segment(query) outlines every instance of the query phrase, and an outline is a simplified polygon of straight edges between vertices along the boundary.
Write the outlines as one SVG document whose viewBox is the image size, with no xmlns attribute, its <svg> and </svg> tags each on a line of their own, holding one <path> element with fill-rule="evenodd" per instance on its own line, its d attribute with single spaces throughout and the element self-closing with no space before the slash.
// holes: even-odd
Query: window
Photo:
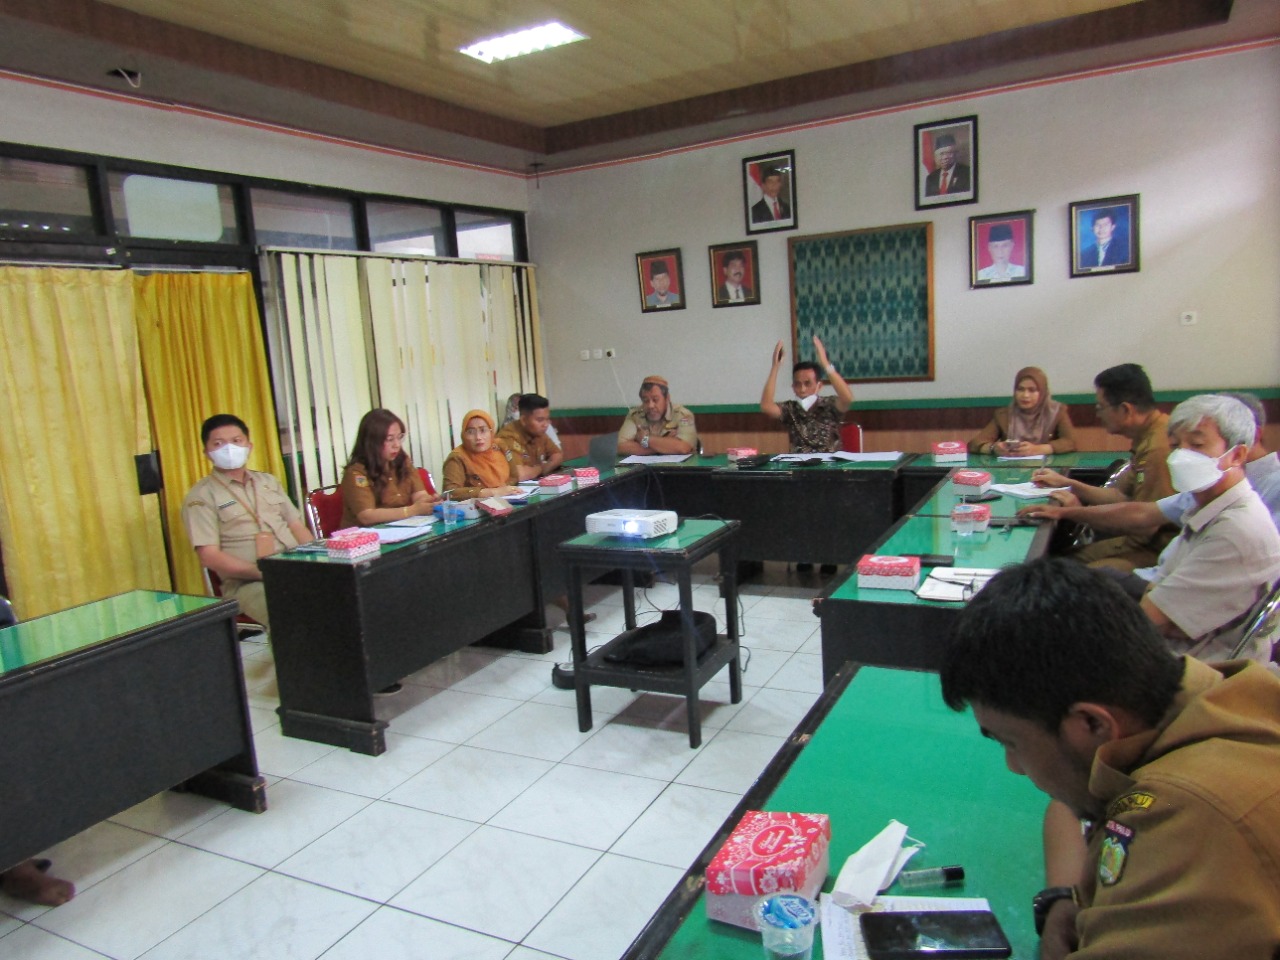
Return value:
<svg viewBox="0 0 1280 960">
<path fill-rule="evenodd" d="M 89 187 L 88 169 L 83 167 L 0 157 L 0 232 L 7 233 L 11 231 L 49 236 L 92 235 L 96 233 Z"/>
<path fill-rule="evenodd" d="M 239 239 L 232 187 L 226 185 L 113 171 L 107 174 L 115 231 L 122 236 L 196 242 L 238 243 Z"/>
<path fill-rule="evenodd" d="M 374 201 L 366 203 L 367 219 L 372 250 L 376 252 L 440 256 L 447 255 L 448 249 L 443 224 L 443 214 L 439 208 L 424 205 Z"/>
<path fill-rule="evenodd" d="M 312 249 L 357 250 L 353 204 L 347 200 L 256 188 L 250 190 L 257 244 L 264 246 L 279 246 Z"/>
<path fill-rule="evenodd" d="M 456 214 L 456 226 L 459 258 L 467 259 L 515 261 L 515 219 L 508 215 L 474 212 L 459 210 Z"/>
</svg>

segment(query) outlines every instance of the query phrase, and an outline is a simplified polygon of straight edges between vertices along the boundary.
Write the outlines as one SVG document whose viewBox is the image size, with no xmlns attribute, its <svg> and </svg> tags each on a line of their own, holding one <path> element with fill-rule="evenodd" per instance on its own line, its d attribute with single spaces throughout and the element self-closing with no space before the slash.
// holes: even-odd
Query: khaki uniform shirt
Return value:
<svg viewBox="0 0 1280 960">
<path fill-rule="evenodd" d="M 290 549 L 298 544 L 289 527 L 289 523 L 302 520 L 300 514 L 275 477 L 268 473 L 247 471 L 244 484 L 216 472 L 208 475 L 193 486 L 184 500 L 181 513 L 188 536 L 194 547 L 214 546 L 241 560 L 252 563 L 257 561 L 256 536 L 260 531 L 271 531 L 280 550 Z M 224 584 L 234 591 L 242 581 L 226 580 Z"/>
<path fill-rule="evenodd" d="M 542 466 L 558 453 L 561 449 L 546 435 L 535 437 L 527 431 L 519 420 L 515 420 L 503 427 L 495 437 L 495 444 L 509 454 L 509 458 L 519 466 L 538 467 L 541 475 Z"/>
<path fill-rule="evenodd" d="M 991 447 L 995 443 L 1008 437 L 1010 419 L 1008 407 L 1001 407 L 993 411 L 992 418 L 979 434 L 968 441 L 968 452 L 978 454 L 995 452 Z M 1054 453 L 1074 452 L 1077 448 L 1073 425 L 1065 403 L 1060 408 L 1047 437 L 1031 441 L 1038 443 L 1049 443 Z"/>
<path fill-rule="evenodd" d="M 1207 504 L 1183 515 L 1183 530 L 1166 551 L 1147 597 L 1191 639 L 1173 643 L 1174 651 L 1205 660 L 1225 660 L 1232 652 L 1249 611 L 1280 577 L 1280 537 L 1266 507 L 1247 481 L 1242 480 Z M 1271 658 L 1269 649 L 1257 652 L 1263 660 Z"/>
<path fill-rule="evenodd" d="M 455 453 L 451 452 L 447 457 L 443 465 L 443 489 L 452 500 L 472 499 L 481 496 L 481 490 L 487 486 L 479 476 L 467 469 L 466 463 Z M 506 483 L 513 486 L 519 483 L 517 470 L 513 455 L 506 450 L 502 450 L 508 462 L 509 471 Z"/>
<path fill-rule="evenodd" d="M 1086 873 L 1078 890 L 1082 906 L 1076 922 L 1081 944 L 1071 960 L 1202 960 L 1209 957 L 1236 960 L 1269 960 L 1280 955 L 1280 734 L 1280 682 L 1258 664 L 1233 663 L 1210 666 L 1186 658 L 1183 688 L 1158 728 L 1101 746 L 1094 760 L 1089 791 L 1107 804 L 1104 816 L 1091 828 Z"/>
<path fill-rule="evenodd" d="M 619 431 L 618 439 L 620 443 L 629 440 L 639 442 L 643 436 L 676 437 L 690 446 L 692 453 L 697 451 L 697 436 L 694 415 L 685 407 L 676 405 L 668 400 L 667 416 L 656 425 L 650 424 L 642 406 L 633 407 L 627 414 Z"/>
<path fill-rule="evenodd" d="M 410 459 L 406 457 L 408 475 L 404 481 L 398 483 L 391 477 L 380 491 L 375 492 L 373 483 L 368 478 L 366 465 L 359 463 L 352 463 L 346 467 L 341 484 L 343 509 L 341 529 L 359 525 L 358 514 L 368 509 L 381 508 L 401 508 L 411 505 L 413 496 L 417 492 L 426 492 L 420 475 Z"/>
</svg>

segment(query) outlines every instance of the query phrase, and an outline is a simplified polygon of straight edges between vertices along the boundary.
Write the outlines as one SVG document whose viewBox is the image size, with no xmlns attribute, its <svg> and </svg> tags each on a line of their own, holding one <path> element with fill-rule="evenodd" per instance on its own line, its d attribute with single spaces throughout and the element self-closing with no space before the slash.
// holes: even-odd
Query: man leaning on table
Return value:
<svg viewBox="0 0 1280 960">
<path fill-rule="evenodd" d="M 222 596 L 237 599 L 242 611 L 269 630 L 268 610 L 257 560 L 313 539 L 299 512 L 274 476 L 245 468 L 253 448 L 246 424 L 236 416 L 218 413 L 202 424 L 201 435 L 205 453 L 214 467 L 211 472 L 193 486 L 182 503 L 182 519 L 201 564 L 222 578 Z"/>
<path fill-rule="evenodd" d="M 1098 487 L 1065 476 L 1048 468 L 1037 469 L 1031 479 L 1041 485 L 1068 489 L 1053 492 L 1050 497 L 1064 506 L 1093 505 L 1131 500 L 1152 502 L 1173 494 L 1166 461 L 1170 451 L 1168 439 L 1168 416 L 1157 409 L 1149 377 L 1139 364 L 1127 363 L 1104 370 L 1095 377 L 1096 413 L 1107 432 L 1129 438 L 1132 442 L 1128 474 L 1115 487 Z M 1126 572 L 1154 564 L 1160 551 L 1174 535 L 1175 529 L 1171 524 L 1159 524 L 1140 533 L 1101 539 L 1072 551 L 1073 558 L 1090 565 L 1109 566 Z"/>
<path fill-rule="evenodd" d="M 1003 571 L 960 613 L 941 673 L 943 699 L 955 710 L 970 705 L 983 733 L 1004 748 L 1007 765 L 1084 821 L 1087 852 L 1080 849 L 1080 823 L 1070 816 L 1046 821 L 1046 874 L 1052 885 L 1033 898 L 1043 960 L 1202 960 L 1206 957 L 1263 960 L 1280 956 L 1280 727 L 1280 681 L 1259 664 L 1238 661 L 1211 666 L 1187 657 L 1174 657 L 1139 607 L 1103 574 L 1061 558 L 1049 558 Z"/>
<path fill-rule="evenodd" d="M 644 378 L 639 393 L 641 404 L 629 410 L 619 431 L 617 449 L 619 455 L 670 455 L 691 454 L 696 450 L 697 438 L 694 416 L 687 408 L 670 402 L 668 381 L 660 376 L 653 375 Z"/>
</svg>

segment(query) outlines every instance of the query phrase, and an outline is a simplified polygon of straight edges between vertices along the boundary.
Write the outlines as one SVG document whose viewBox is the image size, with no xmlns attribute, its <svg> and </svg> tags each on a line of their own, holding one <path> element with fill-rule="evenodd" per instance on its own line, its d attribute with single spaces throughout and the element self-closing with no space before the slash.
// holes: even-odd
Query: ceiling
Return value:
<svg viewBox="0 0 1280 960">
<path fill-rule="evenodd" d="M 0 68 L 442 157 L 521 171 L 573 166 L 969 91 L 1280 35 L 1280 4 L 1272 0 L 778 0 L 59 0 L 0 0 Z M 489 66 L 457 53 L 457 48 L 488 36 L 556 19 L 590 36 L 587 41 Z"/>
</svg>

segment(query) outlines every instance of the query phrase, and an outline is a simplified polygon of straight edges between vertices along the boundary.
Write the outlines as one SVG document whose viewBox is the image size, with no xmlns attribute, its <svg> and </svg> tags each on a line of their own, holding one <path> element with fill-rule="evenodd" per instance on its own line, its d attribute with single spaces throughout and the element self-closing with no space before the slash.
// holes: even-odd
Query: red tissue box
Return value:
<svg viewBox="0 0 1280 960">
<path fill-rule="evenodd" d="M 380 542 L 376 533 L 363 528 L 353 527 L 336 531 L 325 541 L 327 556 L 337 559 L 354 559 L 367 555 L 380 553 Z"/>
<path fill-rule="evenodd" d="M 556 494 L 573 491 L 573 478 L 563 474 L 552 474 L 539 479 L 539 494 Z"/>
<path fill-rule="evenodd" d="M 869 589 L 892 589 L 915 590 L 918 585 L 921 566 L 919 557 L 909 557 L 870 555 L 864 555 L 857 564 L 858 587 Z"/>
<path fill-rule="evenodd" d="M 979 494 L 984 493 L 989 489 L 992 478 L 989 472 L 975 470 L 959 470 L 952 476 L 952 483 L 956 486 L 962 488 L 965 494 Z"/>
<path fill-rule="evenodd" d="M 574 478 L 579 488 L 587 486 L 594 485 L 599 483 L 599 470 L 594 467 L 578 467 L 573 470 Z"/>
<path fill-rule="evenodd" d="M 830 822 L 826 814 L 748 811 L 708 867 L 706 873 L 706 900 L 708 917 L 751 930 L 757 930 L 751 911 L 761 898 L 775 894 L 793 892 L 814 901 L 829 872 Z"/>
<path fill-rule="evenodd" d="M 741 458 L 755 456 L 758 454 L 758 449 L 749 447 L 731 447 L 726 450 L 729 462 L 734 462 Z"/>
<path fill-rule="evenodd" d="M 931 447 L 934 463 L 967 462 L 967 448 L 964 443 L 957 441 L 943 441 L 933 443 Z"/>
</svg>

